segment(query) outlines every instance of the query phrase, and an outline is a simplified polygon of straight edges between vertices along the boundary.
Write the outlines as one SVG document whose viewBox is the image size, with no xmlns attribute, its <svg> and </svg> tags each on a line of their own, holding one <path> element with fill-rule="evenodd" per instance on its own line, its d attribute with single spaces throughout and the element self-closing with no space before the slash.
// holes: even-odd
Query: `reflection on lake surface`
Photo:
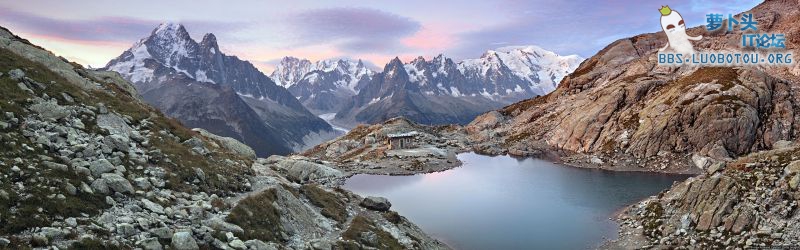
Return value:
<svg viewBox="0 0 800 250">
<path fill-rule="evenodd" d="M 392 209 L 407 217 L 428 233 L 457 249 L 557 249 L 594 248 L 606 238 L 616 238 L 616 224 L 608 219 L 618 210 L 667 188 L 676 180 L 684 180 L 687 176 L 627 172 L 615 172 L 567 167 L 536 159 L 517 159 L 506 156 L 484 156 L 472 153 L 465 153 L 457 156 L 465 165 L 448 171 L 410 176 L 358 175 L 349 178 L 344 187 L 364 196 L 368 195 L 388 197 L 392 204 Z"/>
</svg>

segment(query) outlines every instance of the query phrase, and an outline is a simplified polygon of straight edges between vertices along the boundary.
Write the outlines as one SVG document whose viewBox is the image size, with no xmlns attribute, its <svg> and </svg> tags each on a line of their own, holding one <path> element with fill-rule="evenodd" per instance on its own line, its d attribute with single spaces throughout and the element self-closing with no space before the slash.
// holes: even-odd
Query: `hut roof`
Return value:
<svg viewBox="0 0 800 250">
<path fill-rule="evenodd" d="M 408 137 L 412 137 L 418 134 L 420 134 L 416 131 L 410 131 L 412 132 L 401 133 L 391 134 L 387 134 L 387 137 L 390 138 L 399 138 Z"/>
</svg>

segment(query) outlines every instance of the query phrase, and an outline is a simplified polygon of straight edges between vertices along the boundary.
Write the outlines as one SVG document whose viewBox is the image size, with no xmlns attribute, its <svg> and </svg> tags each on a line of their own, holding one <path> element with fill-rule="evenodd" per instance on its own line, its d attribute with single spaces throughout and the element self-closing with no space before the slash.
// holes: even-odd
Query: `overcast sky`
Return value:
<svg viewBox="0 0 800 250">
<path fill-rule="evenodd" d="M 270 73 L 275 62 L 286 55 L 316 60 L 342 57 L 363 59 L 381 67 L 396 55 L 405 60 L 420 56 L 431 57 L 441 53 L 456 59 L 477 58 L 487 50 L 510 45 L 536 45 L 561 54 L 577 54 L 587 58 L 614 40 L 642 33 L 659 31 L 659 5 L 667 5 L 681 13 L 689 26 L 703 25 L 707 13 L 734 14 L 748 10 L 762 1 L 751 0 L 689 0 L 667 1 L 618 0 L 604 3 L 594 0 L 560 1 L 546 0 L 516 0 L 474 1 L 430 0 L 308 1 L 304 0 L 276 1 L 253 0 L 249 1 L 110 1 L 104 0 L 58 1 L 25 0 L 21 1 L 1 1 L 0 6 L 0 25 L 25 38 L 71 60 L 95 67 L 101 67 L 152 31 L 161 22 L 176 22 L 184 24 L 194 39 L 198 40 L 206 33 L 214 33 L 224 53 L 249 60 L 266 73 Z"/>
</svg>

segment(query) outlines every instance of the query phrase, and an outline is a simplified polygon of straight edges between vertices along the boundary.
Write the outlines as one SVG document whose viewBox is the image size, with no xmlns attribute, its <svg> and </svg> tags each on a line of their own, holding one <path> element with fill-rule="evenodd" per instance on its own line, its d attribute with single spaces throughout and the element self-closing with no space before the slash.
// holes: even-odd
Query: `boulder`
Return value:
<svg viewBox="0 0 800 250">
<path fill-rule="evenodd" d="M 35 94 L 26 84 L 22 82 L 18 82 L 17 85 L 18 88 L 23 91 L 27 93 L 32 95 Z"/>
<path fill-rule="evenodd" d="M 51 100 L 47 101 L 42 101 L 34 104 L 29 107 L 30 110 L 38 114 L 40 118 L 45 119 L 54 119 L 56 120 L 64 118 L 70 115 L 70 111 L 63 107 L 57 104 L 55 100 Z"/>
<path fill-rule="evenodd" d="M 691 158 L 691 159 L 695 166 L 699 168 L 700 169 L 704 170 L 709 166 L 710 166 L 712 162 L 712 158 L 702 156 L 697 154 L 693 154 Z"/>
<path fill-rule="evenodd" d="M 96 121 L 97 126 L 101 128 L 106 129 L 111 134 L 130 136 L 130 135 L 134 130 L 127 124 L 123 118 L 117 115 L 112 113 L 102 114 L 97 116 Z"/>
<path fill-rule="evenodd" d="M 274 246 L 270 245 L 260 240 L 249 240 L 245 242 L 245 244 L 249 249 L 258 250 L 276 250 L 278 249 Z"/>
<path fill-rule="evenodd" d="M 200 249 L 190 232 L 177 232 L 172 235 L 171 243 L 172 247 L 176 250 L 195 250 Z"/>
<path fill-rule="evenodd" d="M 106 136 L 103 140 L 104 144 L 110 148 L 126 153 L 130 151 L 130 141 L 128 137 L 126 136 L 121 135 L 117 134 L 111 134 L 113 135 Z"/>
<path fill-rule="evenodd" d="M 795 174 L 791 179 L 790 179 L 788 183 L 791 189 L 796 190 L 798 189 L 798 185 L 800 185 L 800 175 Z"/>
<path fill-rule="evenodd" d="M 361 201 L 360 206 L 365 207 L 365 208 L 377 211 L 387 211 L 391 208 L 391 204 L 386 198 L 382 197 L 378 197 L 368 196 Z"/>
<path fill-rule="evenodd" d="M 117 192 L 122 193 L 132 194 L 135 190 L 128 180 L 121 176 L 117 174 L 111 173 L 104 173 L 101 178 L 105 181 L 110 190 Z"/>
<path fill-rule="evenodd" d="M 44 165 L 48 168 L 56 170 L 65 171 L 69 170 L 68 169 L 68 167 L 66 165 L 58 163 L 48 161 L 44 161 L 43 164 Z"/>
<path fill-rule="evenodd" d="M 206 221 L 204 221 L 204 224 L 209 227 L 215 230 L 225 232 L 231 232 L 235 234 L 240 234 L 244 233 L 244 231 L 240 226 L 230 223 L 226 222 L 220 218 L 214 218 Z"/>
<path fill-rule="evenodd" d="M 153 237 L 142 240 L 139 244 L 139 246 L 143 248 L 141 249 L 148 250 L 161 250 L 164 248 L 163 247 L 158 240 L 158 238 Z"/>
<path fill-rule="evenodd" d="M 173 232 L 170 228 L 166 227 L 161 227 L 159 228 L 154 228 L 149 231 L 152 235 L 154 235 L 160 239 L 165 240 L 172 238 Z"/>
<path fill-rule="evenodd" d="M 793 143 L 792 141 L 783 140 L 779 140 L 779 141 L 774 142 L 772 146 L 773 146 L 773 149 L 784 149 L 792 147 Z"/>
<path fill-rule="evenodd" d="M 202 135 L 209 138 L 213 139 L 219 142 L 222 147 L 247 158 L 254 159 L 256 158 L 256 154 L 254 150 L 248 146 L 235 139 L 228 137 L 224 137 L 216 135 L 207 131 L 203 129 L 196 128 L 192 131 L 197 131 Z"/>
<path fill-rule="evenodd" d="M 101 176 L 102 174 L 111 172 L 115 170 L 116 169 L 108 160 L 104 159 L 100 159 L 90 163 L 89 168 L 93 176 L 97 178 Z"/>
<path fill-rule="evenodd" d="M 274 162 L 278 168 L 282 169 L 287 175 L 287 179 L 299 183 L 305 183 L 322 180 L 327 180 L 344 177 L 344 174 L 340 171 L 324 165 L 312 162 L 306 158 L 297 156 L 291 157 L 272 156 L 268 158 L 268 162 Z"/>
<path fill-rule="evenodd" d="M 142 199 L 141 201 L 143 205 L 143 209 L 144 208 L 158 214 L 164 214 L 164 210 L 163 206 L 162 206 L 147 199 Z"/>
<path fill-rule="evenodd" d="M 798 173 L 800 172 L 800 160 L 798 160 L 796 161 L 791 162 L 785 167 L 784 172 L 787 175 Z"/>
<path fill-rule="evenodd" d="M 117 234 L 118 234 L 123 237 L 129 237 L 135 234 L 136 232 L 134 226 L 128 223 L 121 223 L 116 226 Z"/>
<path fill-rule="evenodd" d="M 25 74 L 21 69 L 13 69 L 8 72 L 9 78 L 16 81 L 20 81 L 24 79 L 26 75 Z"/>
<path fill-rule="evenodd" d="M 106 182 L 104 179 L 99 179 L 99 178 L 94 180 L 91 184 L 91 189 L 92 189 L 94 193 L 104 194 L 108 194 L 111 192 L 110 191 Z"/>
<path fill-rule="evenodd" d="M 710 174 L 712 174 L 725 168 L 726 164 L 725 162 L 718 162 L 709 166 L 708 170 L 706 171 Z"/>
<path fill-rule="evenodd" d="M 247 249 L 247 247 L 244 242 L 239 239 L 234 239 L 228 244 L 231 248 L 239 250 L 243 250 Z"/>
<path fill-rule="evenodd" d="M 152 186 L 150 182 L 147 178 L 141 177 L 137 178 L 136 177 L 133 181 L 135 186 L 139 189 L 144 190 L 149 190 Z"/>
</svg>

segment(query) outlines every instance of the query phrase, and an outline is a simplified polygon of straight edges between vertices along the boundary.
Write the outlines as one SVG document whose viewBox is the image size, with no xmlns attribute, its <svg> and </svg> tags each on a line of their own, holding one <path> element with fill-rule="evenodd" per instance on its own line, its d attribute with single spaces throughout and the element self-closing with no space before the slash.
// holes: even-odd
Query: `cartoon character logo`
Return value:
<svg viewBox="0 0 800 250">
<path fill-rule="evenodd" d="M 668 44 L 664 47 L 658 50 L 663 51 L 670 48 L 677 53 L 685 55 L 694 53 L 693 47 L 689 40 L 698 41 L 702 39 L 702 35 L 697 37 L 692 37 L 687 34 L 684 20 L 678 12 L 673 10 L 668 6 L 663 6 L 659 10 L 661 14 L 660 22 L 663 30 L 668 38 Z"/>
</svg>

